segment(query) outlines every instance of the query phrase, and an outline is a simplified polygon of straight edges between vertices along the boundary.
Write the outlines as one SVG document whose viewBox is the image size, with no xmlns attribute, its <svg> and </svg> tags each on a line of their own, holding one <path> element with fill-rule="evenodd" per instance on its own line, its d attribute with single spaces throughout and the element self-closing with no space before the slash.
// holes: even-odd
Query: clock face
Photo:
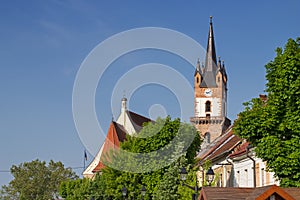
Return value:
<svg viewBox="0 0 300 200">
<path fill-rule="evenodd" d="M 212 90 L 211 89 L 207 89 L 204 91 L 204 95 L 207 96 L 211 96 L 212 94 Z"/>
</svg>

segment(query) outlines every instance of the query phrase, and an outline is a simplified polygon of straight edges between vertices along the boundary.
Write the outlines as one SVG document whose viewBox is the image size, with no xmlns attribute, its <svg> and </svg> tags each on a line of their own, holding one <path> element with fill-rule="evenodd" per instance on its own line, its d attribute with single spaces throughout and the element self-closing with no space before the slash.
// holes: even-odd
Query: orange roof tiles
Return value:
<svg viewBox="0 0 300 200">
<path fill-rule="evenodd" d="M 233 154 L 232 152 L 229 156 L 230 158 L 234 158 L 239 156 L 245 154 L 248 146 L 249 146 L 250 143 L 249 142 L 245 142 L 243 143 L 235 149 L 234 148 Z"/>
<path fill-rule="evenodd" d="M 116 122 L 112 121 L 108 130 L 106 138 L 104 144 L 100 159 L 100 161 L 97 165 L 92 171 L 95 172 L 100 171 L 106 166 L 102 163 L 104 158 L 106 153 L 107 153 L 112 149 L 117 149 L 120 147 L 120 143 L 124 141 L 126 138 L 126 131 L 124 127 Z M 134 127 L 134 128 L 138 133 L 142 128 L 144 123 L 152 121 L 151 119 L 147 118 L 136 113 L 130 111 L 126 111 L 127 114 L 130 119 L 131 122 Z"/>
<path fill-rule="evenodd" d="M 103 150 L 101 156 L 100 161 L 97 166 L 93 169 L 93 172 L 95 172 L 99 171 L 105 167 L 103 163 L 102 164 L 103 158 L 102 156 L 106 154 L 109 150 L 114 149 L 118 149 L 120 146 L 120 142 L 123 142 L 126 138 L 126 132 L 122 125 L 119 124 L 115 122 L 111 122 L 106 138 L 104 143 Z"/>
</svg>

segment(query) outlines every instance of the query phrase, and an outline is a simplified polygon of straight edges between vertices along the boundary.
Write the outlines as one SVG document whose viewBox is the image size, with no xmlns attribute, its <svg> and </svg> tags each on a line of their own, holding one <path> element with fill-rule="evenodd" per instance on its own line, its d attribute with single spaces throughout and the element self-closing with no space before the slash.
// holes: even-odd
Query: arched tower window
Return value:
<svg viewBox="0 0 300 200">
<path fill-rule="evenodd" d="M 210 144 L 210 133 L 208 132 L 206 132 L 204 136 L 204 142 L 208 144 L 209 142 Z"/>
<path fill-rule="evenodd" d="M 196 78 L 197 82 L 198 84 L 199 82 L 199 77 Z"/>
<path fill-rule="evenodd" d="M 205 112 L 211 112 L 211 102 L 210 101 L 206 101 L 205 106 Z"/>
</svg>

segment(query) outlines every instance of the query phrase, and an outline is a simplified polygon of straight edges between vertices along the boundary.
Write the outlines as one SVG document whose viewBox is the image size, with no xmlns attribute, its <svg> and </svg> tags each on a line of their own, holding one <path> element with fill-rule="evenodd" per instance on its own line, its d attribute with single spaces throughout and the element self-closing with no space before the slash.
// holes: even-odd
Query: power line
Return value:
<svg viewBox="0 0 300 200">
<path fill-rule="evenodd" d="M 65 168 L 70 168 L 74 170 L 79 169 L 84 169 L 84 167 L 67 167 Z M 0 170 L 0 173 L 10 173 L 10 170 Z"/>
</svg>

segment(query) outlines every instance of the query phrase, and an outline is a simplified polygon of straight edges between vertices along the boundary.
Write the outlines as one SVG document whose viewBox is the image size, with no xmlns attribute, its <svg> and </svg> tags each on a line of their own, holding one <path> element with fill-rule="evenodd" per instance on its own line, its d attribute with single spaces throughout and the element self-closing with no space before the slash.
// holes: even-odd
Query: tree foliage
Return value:
<svg viewBox="0 0 300 200">
<path fill-rule="evenodd" d="M 145 186 L 146 190 L 145 200 L 150 199 L 183 199 L 185 193 L 191 194 L 193 191 L 187 188 L 181 188 L 179 177 L 180 168 L 183 166 L 189 166 L 195 163 L 194 158 L 200 147 L 201 142 L 198 133 L 194 127 L 185 123 L 181 123 L 179 119 L 172 120 L 169 116 L 165 119 L 157 119 L 155 123 L 150 123 L 146 124 L 138 135 L 128 136 L 127 140 L 121 144 L 121 149 L 130 152 L 143 154 L 144 153 L 155 152 L 162 148 L 171 154 L 165 154 L 155 153 L 149 157 L 153 161 L 147 161 L 137 164 L 134 156 L 117 152 L 109 152 L 107 156 L 109 165 L 114 167 L 107 167 L 101 171 L 101 175 L 97 176 L 91 183 L 89 187 L 90 191 L 90 198 L 92 197 L 96 200 L 109 199 L 123 199 L 122 192 L 122 188 L 126 186 L 128 193 L 128 199 L 142 199 L 141 190 L 142 186 Z M 140 173 L 136 173 L 132 171 L 120 170 L 118 169 L 131 169 L 142 170 L 146 168 L 153 169 L 152 165 L 161 166 L 159 169 L 153 171 L 149 170 Z M 186 149 L 186 143 L 184 137 L 192 137 L 192 141 Z M 169 165 L 162 165 L 161 160 L 166 160 Z"/>
<path fill-rule="evenodd" d="M 276 58 L 266 65 L 266 91 L 268 95 L 267 101 L 257 98 L 245 103 L 245 110 L 239 114 L 239 118 L 235 121 L 234 132 L 251 142 L 255 147 L 256 155 L 266 161 L 270 170 L 275 172 L 276 177 L 279 179 L 282 186 L 295 186 L 300 187 L 300 37 L 297 40 L 289 39 L 284 49 L 278 48 Z"/>
<path fill-rule="evenodd" d="M 150 169 L 154 166 L 161 166 L 158 170 L 142 173 L 135 173 L 120 171 L 112 168 L 108 168 L 102 172 L 102 176 L 108 173 L 113 176 L 107 183 L 109 195 L 117 199 L 121 199 L 123 196 L 120 196 L 122 187 L 125 186 L 130 192 L 129 197 L 141 198 L 140 191 L 143 184 L 146 187 L 147 191 L 145 199 L 156 199 L 158 192 L 160 195 L 167 194 L 164 198 L 171 199 L 180 199 L 180 194 L 178 194 L 178 186 L 180 185 L 178 169 L 184 165 L 194 164 L 194 158 L 200 147 L 200 140 L 199 135 L 194 127 L 185 123 L 181 123 L 179 119 L 172 120 L 169 116 L 165 119 L 157 119 L 155 124 L 149 123 L 143 127 L 138 136 L 128 137 L 126 141 L 121 144 L 122 149 L 130 152 L 139 153 L 157 152 L 150 158 L 153 162 L 146 162 L 141 164 L 141 166 L 135 166 L 132 162 L 132 157 L 126 157 L 127 160 L 123 159 L 119 160 L 118 157 L 114 158 L 114 166 L 127 165 L 132 168 L 136 168 L 141 167 Z M 188 144 L 185 142 L 188 137 L 192 137 L 192 142 Z M 162 159 L 168 162 L 168 166 L 162 165 Z M 159 150 L 164 149 L 168 154 L 158 152 Z M 189 145 L 185 150 L 184 153 L 184 146 Z"/>
<path fill-rule="evenodd" d="M 78 178 L 76 174 L 69 168 L 64 168 L 64 165 L 60 162 L 55 162 L 51 160 L 47 166 L 45 161 L 33 160 L 35 161 L 21 163 L 19 166 L 13 165 L 10 170 L 14 178 L 7 186 L 5 185 L 3 186 L 1 191 L 0 198 L 6 200 L 13 200 L 17 199 L 24 200 L 32 199 L 37 200 L 46 200 L 51 199 L 58 196 L 58 192 L 59 188 L 61 182 L 66 180 Z"/>
<path fill-rule="evenodd" d="M 83 178 L 85 179 L 80 179 L 64 181 L 60 184 L 60 188 L 59 192 L 61 196 L 62 197 L 66 200 L 83 200 L 88 199 L 86 198 L 90 196 L 90 188 L 92 188 L 91 180 L 87 179 Z"/>
</svg>

